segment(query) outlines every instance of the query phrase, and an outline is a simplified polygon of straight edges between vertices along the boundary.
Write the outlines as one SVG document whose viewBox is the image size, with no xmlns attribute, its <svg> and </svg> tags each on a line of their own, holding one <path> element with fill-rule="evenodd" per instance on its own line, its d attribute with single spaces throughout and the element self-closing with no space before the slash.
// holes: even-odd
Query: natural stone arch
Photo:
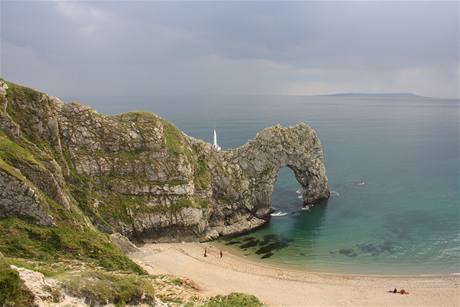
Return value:
<svg viewBox="0 0 460 307">
<path fill-rule="evenodd" d="M 293 171 L 296 179 L 303 189 L 303 203 L 310 205 L 329 197 L 328 183 L 325 171 L 324 160 L 321 144 L 314 130 L 303 122 L 293 127 L 288 128 L 278 125 L 263 130 L 252 140 L 240 148 L 230 151 L 233 158 L 238 164 L 249 181 L 252 198 L 252 213 L 259 218 L 265 217 L 270 213 L 272 193 L 279 169 L 287 167 Z"/>
<path fill-rule="evenodd" d="M 0 104 L 5 112 L 4 121 L 0 120 L 0 129 L 10 136 L 12 143 L 22 133 L 38 143 L 33 145 L 30 155 L 43 162 L 35 163 L 13 159 L 11 168 L 20 170 L 20 176 L 12 175 L 17 179 L 25 177 L 25 185 L 48 197 L 65 210 L 83 208 L 92 224 L 104 232 L 118 232 L 130 238 L 146 240 L 163 238 L 167 240 L 206 239 L 247 231 L 264 224 L 269 217 L 273 187 L 279 169 L 284 166 L 291 168 L 297 180 L 304 189 L 304 202 L 310 204 L 329 196 L 321 145 L 314 131 L 305 123 L 288 128 L 277 126 L 265 129 L 245 145 L 237 149 L 218 151 L 209 143 L 187 136 L 172 124 L 154 114 L 142 112 L 132 112 L 111 116 L 106 116 L 78 103 L 65 104 L 58 99 L 33 90 L 11 85 L 12 94 L 7 97 L 5 84 L 0 82 Z M 20 193 L 7 193 L 4 198 L 8 198 L 10 204 L 19 203 L 18 210 L 0 210 L 0 216 L 33 216 L 40 222 L 41 217 L 25 211 L 31 201 L 43 212 L 48 212 L 49 202 L 23 199 Z M 15 190 L 16 183 L 7 174 L 4 191 Z"/>
</svg>

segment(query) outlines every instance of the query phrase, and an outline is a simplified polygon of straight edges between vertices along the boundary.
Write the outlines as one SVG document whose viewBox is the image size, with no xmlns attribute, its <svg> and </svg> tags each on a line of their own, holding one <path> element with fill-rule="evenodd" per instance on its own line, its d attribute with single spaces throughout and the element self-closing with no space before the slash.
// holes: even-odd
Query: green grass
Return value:
<svg viewBox="0 0 460 307">
<path fill-rule="evenodd" d="M 48 261 L 39 261 L 22 258 L 17 258 L 9 257 L 5 259 L 7 263 L 13 265 L 34 271 L 42 273 L 46 277 L 54 277 L 58 275 L 62 274 L 68 271 L 75 270 L 79 269 L 82 265 L 81 261 L 75 260 L 62 260 L 50 262 Z"/>
<path fill-rule="evenodd" d="M 73 273 L 69 273 L 55 277 L 63 283 L 65 287 L 72 293 L 89 298 L 94 302 L 103 303 L 113 303 L 122 306 L 131 303 L 135 304 L 140 302 L 147 303 L 153 303 L 155 291 L 150 276 L 142 276 L 133 274 L 129 274 L 117 272 L 109 272 L 102 270 L 89 270 Z"/>
<path fill-rule="evenodd" d="M 41 93 L 30 88 L 24 87 L 10 82 L 6 82 L 8 86 L 7 92 L 6 93 L 6 97 L 9 102 L 7 107 L 7 111 L 10 116 L 17 122 L 19 122 L 29 114 L 25 114 L 14 108 L 13 102 L 25 102 L 25 105 L 29 104 L 32 105 L 40 101 Z"/>
<path fill-rule="evenodd" d="M 210 173 L 208 167 L 207 162 L 202 158 L 197 159 L 193 157 L 192 157 L 188 159 L 192 164 L 194 168 L 195 172 L 194 177 L 194 183 L 196 188 L 199 189 L 203 189 L 207 188 L 210 184 Z"/>
<path fill-rule="evenodd" d="M 184 152 L 184 147 L 181 142 L 183 138 L 183 136 L 179 129 L 172 124 L 164 120 L 162 120 L 163 126 L 163 130 L 165 141 L 165 145 L 168 150 L 172 153 L 177 154 L 183 154 Z"/>
<path fill-rule="evenodd" d="M 5 256 L 12 257 L 18 257 L 48 262 L 56 261 L 63 259 L 79 260 L 94 266 L 99 266 L 109 270 L 115 270 L 133 272 L 140 274 L 146 273 L 141 268 L 124 255 L 120 249 L 111 243 L 107 236 L 101 233 L 83 226 L 79 228 L 62 226 L 58 227 L 53 227 L 34 225 L 17 218 L 0 219 L 0 250 Z"/>
<path fill-rule="evenodd" d="M 42 93 L 27 87 L 21 86 L 7 81 L 8 89 L 6 93 L 6 97 L 8 101 L 7 110 L 8 115 L 18 124 L 22 127 L 21 132 L 22 137 L 33 143 L 41 149 L 48 152 L 53 150 L 50 142 L 41 136 L 31 127 L 30 123 L 32 123 L 42 119 L 42 112 L 50 111 L 51 104 L 49 99 L 45 98 Z"/>
<path fill-rule="evenodd" d="M 21 289 L 22 281 L 20 280 L 18 272 L 10 268 L 3 256 L 0 256 L 0 306 L 27 306 L 31 305 L 31 300 L 30 296 Z"/>
<path fill-rule="evenodd" d="M 110 193 L 106 193 L 98 207 L 97 212 L 101 217 L 109 223 L 112 221 L 119 221 L 131 224 L 133 220 L 128 212 L 128 209 L 134 212 L 139 208 L 145 206 L 145 198 L 141 196 L 131 196 L 120 194 L 113 193 L 109 192 Z"/>
<path fill-rule="evenodd" d="M 195 171 L 194 176 L 194 182 L 197 189 L 203 189 L 209 186 L 210 182 L 210 176 L 208 168 L 206 161 L 202 158 L 197 158 L 195 152 L 189 147 L 183 145 L 184 141 L 183 140 L 184 138 L 182 134 L 179 129 L 172 124 L 166 121 L 163 121 L 164 132 L 165 142 L 166 148 L 172 153 L 177 155 L 184 154 Z"/>
<path fill-rule="evenodd" d="M 30 184 L 31 184 L 17 169 L 13 167 L 9 164 L 4 161 L 4 160 L 0 158 L 0 170 L 14 177 L 19 180 L 24 182 L 26 181 Z"/>
<path fill-rule="evenodd" d="M 87 298 L 94 305 L 111 303 L 123 306 L 127 303 L 152 303 L 154 299 L 154 284 L 155 276 L 145 275 L 141 275 L 129 272 L 113 271 L 108 271 L 99 267 L 89 267 L 84 263 L 74 260 L 48 262 L 38 261 L 32 261 L 28 259 L 14 258 L 5 258 L 5 263 L 11 264 L 31 270 L 43 273 L 46 277 L 55 279 L 61 283 L 68 293 L 74 296 L 83 297 Z M 11 296 L 16 292 L 17 284 L 21 285 L 23 283 L 17 277 L 17 272 L 11 269 L 5 274 L 0 260 L 0 297 L 4 296 L 1 289 L 5 288 L 7 293 Z M 7 278 L 7 286 L 3 286 L 2 280 Z M 27 304 L 20 304 L 16 306 L 22 306 Z"/>
<path fill-rule="evenodd" d="M 131 111 L 115 115 L 115 117 L 119 118 L 123 121 L 135 121 L 133 122 L 145 121 L 151 124 L 155 124 L 159 122 L 161 120 L 158 116 L 151 112 L 148 112 L 140 110 L 133 110 L 135 111 Z"/>
<path fill-rule="evenodd" d="M 95 223 L 110 227 L 117 221 L 132 225 L 132 218 L 127 209 L 135 214 L 158 213 L 172 218 L 186 208 L 206 209 L 209 205 L 207 199 L 196 197 L 182 197 L 170 205 L 147 206 L 148 197 L 124 195 L 111 191 L 110 187 L 124 183 L 145 185 L 166 184 L 173 185 L 186 183 L 189 179 L 153 183 L 145 178 L 108 176 L 96 179 L 78 174 L 68 149 L 64 148 L 62 157 L 56 146 L 39 133 L 31 123 L 43 120 L 53 109 L 52 101 L 38 91 L 7 82 L 9 88 L 6 95 L 8 116 L 21 126 L 21 136 L 17 139 L 11 139 L 0 130 L 0 170 L 16 178 L 37 192 L 41 205 L 54 218 L 55 226 L 39 226 L 28 219 L 15 217 L 0 219 L 0 305 L 26 306 L 31 304 L 30 296 L 21 290 L 22 283 L 17 272 L 8 266 L 12 264 L 40 272 L 46 276 L 60 280 L 70 292 L 87 297 L 94 302 L 122 305 L 141 302 L 152 303 L 155 295 L 154 288 L 161 289 L 162 285 L 131 260 L 102 233 L 94 229 L 87 223 L 88 217 Z M 209 189 L 211 176 L 205 157 L 199 156 L 200 148 L 191 148 L 182 132 L 172 124 L 149 112 L 132 112 L 118 116 L 119 124 L 112 127 L 118 132 L 123 132 L 134 123 L 141 133 L 146 133 L 151 129 L 164 128 L 164 148 L 171 154 L 167 157 L 171 163 L 177 163 L 179 154 L 186 158 L 193 168 L 195 189 Z M 69 210 L 59 205 L 52 199 L 54 194 L 47 187 L 47 179 L 51 178 L 45 162 L 54 158 L 64 167 L 66 163 L 71 174 L 66 175 L 66 183 L 62 188 L 73 197 Z M 118 152 L 99 151 L 91 152 L 84 150 L 73 154 L 100 156 L 112 158 L 120 163 L 130 163 L 139 162 L 154 163 L 142 148 L 130 151 Z M 262 306 L 256 297 L 240 294 L 210 298 L 206 306 Z M 172 303 L 182 303 L 180 288 L 187 287 L 182 280 L 177 278 L 164 282 L 175 289 L 171 295 L 162 293 L 164 299 Z M 100 201 L 98 207 L 92 206 L 96 200 Z"/>
<path fill-rule="evenodd" d="M 259 307 L 264 306 L 255 296 L 241 293 L 232 293 L 225 296 L 219 295 L 212 298 L 208 300 L 208 302 L 204 304 L 204 307 Z"/>
<path fill-rule="evenodd" d="M 6 161 L 25 163 L 31 166 L 42 167 L 40 163 L 36 160 L 33 154 L 28 150 L 9 139 L 3 131 L 0 131 L 0 158 Z"/>
</svg>

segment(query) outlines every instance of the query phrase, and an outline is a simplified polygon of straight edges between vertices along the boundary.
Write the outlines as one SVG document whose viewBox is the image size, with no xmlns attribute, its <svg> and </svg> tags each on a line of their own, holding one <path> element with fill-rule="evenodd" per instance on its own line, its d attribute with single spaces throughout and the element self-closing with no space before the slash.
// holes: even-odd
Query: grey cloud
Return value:
<svg viewBox="0 0 460 307">
<path fill-rule="evenodd" d="M 458 96 L 459 30 L 459 2 L 189 2 L 2 2 L 2 76 L 49 90 L 60 95 L 125 95 L 134 89 L 139 94 L 200 94 L 204 93 L 231 94 L 314 94 L 324 91 L 334 92 L 358 90 L 367 91 L 414 91 L 420 94 L 435 96 Z M 27 67 L 37 67 L 29 72 Z"/>
</svg>

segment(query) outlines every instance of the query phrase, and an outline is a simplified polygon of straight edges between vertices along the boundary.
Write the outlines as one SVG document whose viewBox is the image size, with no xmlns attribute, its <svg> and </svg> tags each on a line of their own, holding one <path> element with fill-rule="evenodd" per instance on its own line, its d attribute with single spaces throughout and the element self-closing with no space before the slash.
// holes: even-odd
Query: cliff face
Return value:
<svg viewBox="0 0 460 307">
<path fill-rule="evenodd" d="M 85 106 L 75 103 L 64 104 L 57 98 L 0 80 L 0 217 L 21 217 L 42 225 L 53 225 L 71 212 L 76 212 L 82 222 L 108 233 L 118 232 L 130 238 L 147 240 L 208 239 L 249 230 L 264 223 L 269 216 L 272 190 L 279 168 L 289 166 L 304 189 L 303 197 L 305 204 L 313 204 L 329 196 L 321 144 L 313 129 L 304 123 L 288 128 L 276 126 L 264 130 L 242 147 L 232 150 L 216 151 L 210 144 L 186 135 L 170 123 L 151 113 L 134 112 L 112 116 L 104 116 Z"/>
</svg>

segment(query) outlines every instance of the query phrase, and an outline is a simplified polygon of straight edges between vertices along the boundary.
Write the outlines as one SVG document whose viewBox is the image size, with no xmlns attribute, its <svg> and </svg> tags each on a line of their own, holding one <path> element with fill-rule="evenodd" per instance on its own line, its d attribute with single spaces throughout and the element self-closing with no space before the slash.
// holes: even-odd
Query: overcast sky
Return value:
<svg viewBox="0 0 460 307">
<path fill-rule="evenodd" d="M 439 97 L 459 97 L 459 2 L 269 2 L 113 2 L 63 2 L 1 1 L 1 76 L 9 80 L 28 85 L 58 96 L 133 95 L 256 94 L 306 95 L 348 92 L 411 92 L 421 95 Z"/>
</svg>

